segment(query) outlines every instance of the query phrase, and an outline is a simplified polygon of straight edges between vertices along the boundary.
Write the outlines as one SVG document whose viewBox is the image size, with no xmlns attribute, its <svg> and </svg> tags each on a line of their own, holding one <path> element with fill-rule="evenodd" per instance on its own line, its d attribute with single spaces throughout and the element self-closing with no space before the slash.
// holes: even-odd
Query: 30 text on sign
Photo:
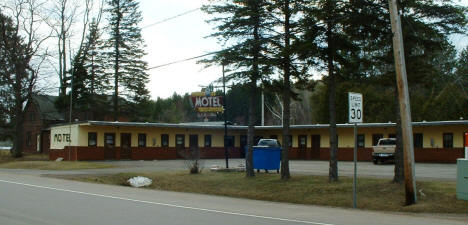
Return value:
<svg viewBox="0 0 468 225">
<path fill-rule="evenodd" d="M 348 93 L 349 105 L 349 123 L 362 123 L 363 121 L 363 101 L 362 94 L 360 93 L 356 93 L 350 92 Z"/>
</svg>

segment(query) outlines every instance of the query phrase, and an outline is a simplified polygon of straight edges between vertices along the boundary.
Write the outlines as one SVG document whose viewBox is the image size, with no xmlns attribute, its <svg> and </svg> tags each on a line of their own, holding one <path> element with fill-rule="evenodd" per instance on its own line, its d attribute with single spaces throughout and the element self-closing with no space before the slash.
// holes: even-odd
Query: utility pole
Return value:
<svg viewBox="0 0 468 225">
<path fill-rule="evenodd" d="M 395 62 L 396 76 L 398 91 L 398 96 L 400 108 L 400 113 L 402 129 L 402 133 L 404 156 L 405 194 L 406 192 L 406 205 L 411 205 L 417 203 L 416 186 L 414 176 L 415 172 L 414 165 L 413 134 L 412 129 L 411 113 L 407 78 L 403 45 L 403 40 L 400 17 L 398 12 L 396 0 L 389 0 L 389 6 L 393 36 L 393 47 Z"/>
</svg>

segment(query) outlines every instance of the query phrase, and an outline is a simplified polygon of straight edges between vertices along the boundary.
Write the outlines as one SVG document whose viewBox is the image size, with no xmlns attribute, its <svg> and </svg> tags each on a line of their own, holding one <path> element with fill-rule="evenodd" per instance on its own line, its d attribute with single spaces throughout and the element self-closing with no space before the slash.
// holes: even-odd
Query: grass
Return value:
<svg viewBox="0 0 468 225">
<path fill-rule="evenodd" d="M 0 163 L 16 161 L 44 161 L 49 160 L 49 156 L 46 154 L 38 154 L 24 153 L 22 157 L 18 158 L 13 158 L 10 153 L 9 151 L 3 150 L 4 151 L 0 151 Z"/>
<path fill-rule="evenodd" d="M 89 182 L 122 185 L 128 185 L 126 180 L 135 176 L 145 176 L 153 179 L 153 184 L 147 188 L 152 189 L 226 196 L 271 201 L 339 207 L 352 207 L 352 178 L 340 177 L 340 181 L 336 183 L 328 183 L 328 177 L 322 176 L 294 176 L 288 181 L 281 181 L 278 174 L 258 174 L 253 178 L 245 178 L 244 173 L 221 173 L 205 172 L 201 174 L 191 175 L 184 172 L 156 172 L 151 174 L 129 173 L 110 175 L 88 175 L 71 177 L 67 176 L 63 178 Z M 422 190 L 423 195 L 418 194 L 418 204 L 411 206 L 404 206 L 404 185 L 396 184 L 384 179 L 358 178 L 357 207 L 361 209 L 407 212 L 442 213 L 455 213 L 468 215 L 468 201 L 456 200 L 456 182 L 417 182 L 418 190 Z"/>
<path fill-rule="evenodd" d="M 90 169 L 113 168 L 114 166 L 107 164 L 91 162 L 62 161 L 58 162 L 54 161 L 49 161 L 48 155 L 44 154 L 24 154 L 23 157 L 17 158 L 13 158 L 8 151 L 0 151 L 0 168 L 13 169 L 28 169 L 51 170 L 67 170 Z"/>
</svg>

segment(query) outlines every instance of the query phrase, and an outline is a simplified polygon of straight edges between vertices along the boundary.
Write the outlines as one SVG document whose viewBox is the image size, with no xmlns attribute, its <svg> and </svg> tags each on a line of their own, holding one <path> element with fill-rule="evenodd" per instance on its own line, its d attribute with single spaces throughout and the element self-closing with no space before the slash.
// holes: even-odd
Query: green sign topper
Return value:
<svg viewBox="0 0 468 225">
<path fill-rule="evenodd" d="M 55 134 L 54 137 L 54 142 L 71 142 L 71 135 L 66 133 L 62 134 Z"/>
</svg>

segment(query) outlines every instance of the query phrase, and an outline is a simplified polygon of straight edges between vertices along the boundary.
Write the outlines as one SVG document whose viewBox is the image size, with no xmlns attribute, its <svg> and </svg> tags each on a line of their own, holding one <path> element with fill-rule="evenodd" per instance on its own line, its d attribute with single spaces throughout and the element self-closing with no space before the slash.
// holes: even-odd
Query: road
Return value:
<svg viewBox="0 0 468 225">
<path fill-rule="evenodd" d="M 218 224 L 228 225 L 235 224 L 263 224 L 267 225 L 284 224 L 346 225 L 397 224 L 427 225 L 428 224 L 449 225 L 467 224 L 468 217 L 452 217 L 441 215 L 391 213 L 324 207 L 279 203 L 194 194 L 159 191 L 126 187 L 87 183 L 36 176 L 0 172 L 0 224 L 18 225 L 29 224 L 40 225 L 71 224 L 126 224 L 189 224 L 193 225 Z"/>
</svg>

